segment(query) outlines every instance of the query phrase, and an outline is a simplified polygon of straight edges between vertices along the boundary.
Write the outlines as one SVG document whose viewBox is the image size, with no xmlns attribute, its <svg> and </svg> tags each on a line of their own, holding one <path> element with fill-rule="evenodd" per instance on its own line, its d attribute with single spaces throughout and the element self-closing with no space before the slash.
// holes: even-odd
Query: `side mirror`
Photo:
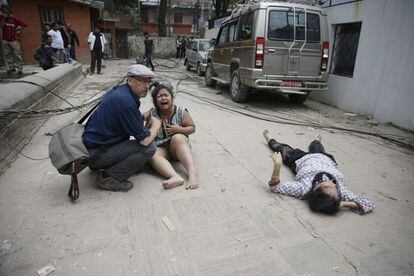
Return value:
<svg viewBox="0 0 414 276">
<path fill-rule="evenodd" d="M 216 45 L 216 38 L 211 38 L 210 40 L 210 44 L 213 46 Z"/>
</svg>

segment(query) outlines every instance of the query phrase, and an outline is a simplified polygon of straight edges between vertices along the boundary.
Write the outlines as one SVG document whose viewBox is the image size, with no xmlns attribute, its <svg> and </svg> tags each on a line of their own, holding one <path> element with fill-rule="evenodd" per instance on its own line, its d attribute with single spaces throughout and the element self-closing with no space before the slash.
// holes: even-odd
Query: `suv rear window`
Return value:
<svg viewBox="0 0 414 276">
<path fill-rule="evenodd" d="M 294 20 L 294 13 L 292 8 L 286 10 L 273 10 L 269 12 L 268 39 L 272 40 L 276 40 L 293 41 L 294 37 L 296 40 L 305 40 L 304 27 L 299 25 L 305 25 L 305 16 L 303 10 L 296 10 L 296 20 Z M 318 14 L 308 12 L 306 15 L 306 27 L 307 31 L 306 36 L 306 42 L 320 42 L 320 23 Z M 296 24 L 296 38 L 294 36 L 294 24 Z"/>
</svg>

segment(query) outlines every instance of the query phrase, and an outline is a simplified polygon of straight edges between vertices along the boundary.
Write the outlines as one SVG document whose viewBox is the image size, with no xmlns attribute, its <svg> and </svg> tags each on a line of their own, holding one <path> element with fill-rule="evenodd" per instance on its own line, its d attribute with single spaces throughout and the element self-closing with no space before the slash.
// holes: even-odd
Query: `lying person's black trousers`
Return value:
<svg viewBox="0 0 414 276">
<path fill-rule="evenodd" d="M 309 152 L 305 152 L 300 149 L 294 149 L 290 146 L 286 144 L 282 144 L 278 142 L 273 138 L 269 140 L 268 144 L 271 149 L 276 152 L 280 152 L 282 156 L 283 162 L 288 167 L 296 174 L 296 166 L 295 162 L 299 159 L 308 154 L 320 153 L 325 155 L 329 158 L 336 163 L 335 158 L 330 154 L 326 153 L 323 146 L 319 140 L 315 140 L 311 142 L 308 148 Z"/>
</svg>

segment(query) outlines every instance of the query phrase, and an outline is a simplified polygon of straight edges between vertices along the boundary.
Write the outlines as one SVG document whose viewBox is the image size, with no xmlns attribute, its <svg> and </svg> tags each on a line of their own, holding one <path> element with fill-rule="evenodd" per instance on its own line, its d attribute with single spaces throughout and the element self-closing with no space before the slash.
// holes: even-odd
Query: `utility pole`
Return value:
<svg viewBox="0 0 414 276">
<path fill-rule="evenodd" d="M 141 23 L 140 8 L 140 0 L 137 0 L 137 22 L 136 20 L 137 24 L 136 33 L 138 35 L 140 31 L 141 27 Z"/>
<path fill-rule="evenodd" d="M 167 29 L 167 36 L 170 37 L 171 35 L 171 0 L 168 0 L 167 5 L 167 14 L 168 18 Z"/>
</svg>

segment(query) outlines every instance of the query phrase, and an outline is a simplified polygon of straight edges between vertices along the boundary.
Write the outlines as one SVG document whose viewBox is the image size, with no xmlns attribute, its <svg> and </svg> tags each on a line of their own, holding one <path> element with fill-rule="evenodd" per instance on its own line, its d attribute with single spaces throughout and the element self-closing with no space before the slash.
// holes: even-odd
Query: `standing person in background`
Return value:
<svg viewBox="0 0 414 276">
<path fill-rule="evenodd" d="M 1 8 L 2 15 L 0 15 L 0 26 L 2 29 L 2 42 L 3 50 L 5 58 L 5 64 L 8 75 L 17 69 L 19 75 L 23 75 L 23 63 L 21 55 L 20 45 L 19 40 L 19 34 L 22 27 L 26 27 L 28 25 L 26 23 L 14 17 L 10 8 L 6 5 L 1 5 L 0 10 Z"/>
<path fill-rule="evenodd" d="M 63 41 L 64 47 L 64 62 L 68 62 L 69 60 L 69 52 L 71 48 L 72 45 L 70 43 L 70 36 L 63 22 L 61 21 L 57 21 L 58 26 L 58 30 L 60 31 Z"/>
<path fill-rule="evenodd" d="M 176 51 L 177 49 L 176 53 L 176 57 L 177 59 L 180 58 L 180 48 L 181 42 L 180 37 L 181 36 L 177 35 L 176 40 Z"/>
<path fill-rule="evenodd" d="M 80 45 L 79 39 L 76 32 L 71 28 L 71 24 L 68 22 L 66 22 L 66 28 L 68 33 L 70 37 L 70 43 L 71 47 L 69 51 L 71 59 L 76 60 L 76 56 L 75 45 L 76 43 L 76 48 L 79 49 Z"/>
<path fill-rule="evenodd" d="M 51 29 L 47 34 L 51 36 L 52 38 L 52 42 L 51 47 L 55 49 L 55 56 L 57 60 L 61 63 L 65 62 L 64 61 L 64 44 L 63 39 L 61 33 L 58 29 L 58 24 L 55 22 L 54 21 L 51 25 Z"/>
<path fill-rule="evenodd" d="M 144 37 L 145 37 L 144 41 L 145 49 L 145 53 L 146 65 L 147 67 L 151 67 L 152 72 L 153 71 L 155 70 L 154 66 L 152 62 L 152 54 L 154 51 L 154 45 L 153 40 L 149 38 L 149 36 L 148 32 L 144 32 Z"/>
<path fill-rule="evenodd" d="M 59 61 L 54 57 L 54 50 L 51 45 L 52 45 L 52 37 L 48 35 L 46 37 L 46 41 L 41 47 L 41 54 L 40 58 L 39 63 L 43 70 L 47 70 L 52 68 L 55 66 L 54 63 Z"/>
<path fill-rule="evenodd" d="M 101 62 L 104 49 L 104 46 L 106 42 L 106 40 L 104 36 L 101 32 L 101 30 L 99 26 L 95 26 L 94 31 L 89 34 L 88 39 L 87 41 L 90 47 L 91 55 L 90 75 L 93 75 L 95 70 L 95 62 L 97 65 L 97 74 L 101 75 Z"/>
<path fill-rule="evenodd" d="M 180 48 L 181 52 L 181 59 L 184 58 L 185 58 L 185 54 L 187 45 L 187 39 L 184 35 L 181 40 Z"/>
<path fill-rule="evenodd" d="M 51 28 L 50 24 L 46 22 L 46 23 L 43 24 L 43 30 L 41 36 L 41 43 L 44 44 L 47 42 L 48 33 L 51 29 Z"/>
</svg>

